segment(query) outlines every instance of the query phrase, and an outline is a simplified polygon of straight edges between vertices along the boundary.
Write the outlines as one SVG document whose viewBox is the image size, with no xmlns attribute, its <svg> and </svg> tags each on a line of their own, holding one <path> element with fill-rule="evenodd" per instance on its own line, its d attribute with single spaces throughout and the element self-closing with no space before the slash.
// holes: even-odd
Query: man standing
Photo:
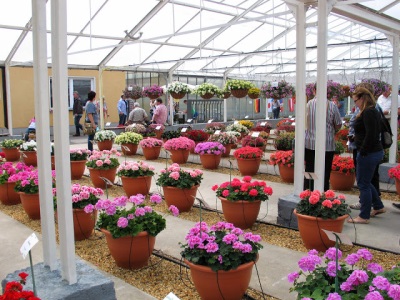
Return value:
<svg viewBox="0 0 400 300">
<path fill-rule="evenodd" d="M 80 120 L 82 116 L 83 112 L 82 102 L 78 92 L 74 90 L 73 95 L 74 99 L 73 108 L 74 120 L 74 124 L 76 129 L 76 133 L 72 136 L 80 136 L 80 130 L 84 131 L 83 130 L 83 128 L 81 124 L 80 125 Z"/>
<path fill-rule="evenodd" d="M 165 125 L 164 124 L 166 123 L 167 119 L 168 111 L 167 113 L 167 108 L 163 103 L 163 102 L 161 98 L 157 98 L 156 102 L 156 106 L 152 119 L 152 123 Z"/>
<path fill-rule="evenodd" d="M 119 123 L 117 127 L 124 127 L 125 122 L 126 118 L 127 110 L 125 99 L 124 93 L 123 95 L 122 93 L 121 97 L 118 102 L 117 106 L 119 117 Z"/>
<path fill-rule="evenodd" d="M 148 120 L 148 116 L 146 112 L 143 108 L 141 108 L 138 102 L 135 102 L 134 104 L 134 108 L 129 114 L 128 120 L 128 124 L 145 124 Z"/>
<path fill-rule="evenodd" d="M 386 117 L 386 118 L 390 118 L 391 112 L 391 91 L 392 91 L 391 87 L 387 89 L 378 97 L 378 98 L 377 102 L 382 109 L 383 113 Z M 397 114 L 400 115 L 400 96 L 398 99 L 398 103 L 397 108 L 398 106 L 398 110 Z"/>
</svg>

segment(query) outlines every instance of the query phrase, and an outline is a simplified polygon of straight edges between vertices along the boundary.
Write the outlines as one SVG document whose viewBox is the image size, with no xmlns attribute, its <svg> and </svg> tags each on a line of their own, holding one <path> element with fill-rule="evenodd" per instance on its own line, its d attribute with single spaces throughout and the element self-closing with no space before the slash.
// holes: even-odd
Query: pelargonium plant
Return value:
<svg viewBox="0 0 400 300">
<path fill-rule="evenodd" d="M 119 166 L 119 162 L 117 158 L 115 158 L 121 156 L 121 154 L 114 148 L 110 149 L 112 150 L 105 150 L 101 151 L 93 150 L 92 154 L 93 155 L 89 156 L 87 163 L 86 161 L 86 165 L 88 168 L 99 169 L 103 169 L 105 170 L 117 168 Z M 115 156 L 117 157 L 112 157 Z"/>
<path fill-rule="evenodd" d="M 204 96 L 206 94 L 210 94 L 215 95 L 220 89 L 215 85 L 207 82 L 200 85 L 193 90 L 192 93 L 200 96 Z"/>
<path fill-rule="evenodd" d="M 214 134 L 216 130 L 224 131 L 226 127 L 224 123 L 216 122 L 210 122 L 212 123 L 207 123 L 205 126 L 204 131 L 209 134 Z"/>
<path fill-rule="evenodd" d="M 144 125 L 135 123 L 129 125 L 125 128 L 125 132 L 131 132 L 141 134 L 145 133 L 147 129 L 146 128 Z"/>
<path fill-rule="evenodd" d="M 194 129 L 196 130 L 192 130 L 182 133 L 182 136 L 186 137 L 196 142 L 200 142 L 205 141 L 209 138 L 209 134 L 202 130 L 198 130 Z"/>
<path fill-rule="evenodd" d="M 9 180 L 11 176 L 24 171 L 30 171 L 34 170 L 34 167 L 25 165 L 23 162 L 19 162 L 14 165 L 12 162 L 5 162 L 1 164 L 0 165 L 0 184 L 5 184 L 3 183 L 11 182 Z"/>
<path fill-rule="evenodd" d="M 263 156 L 263 152 L 261 149 L 254 147 L 245 146 L 235 150 L 234 153 L 235 158 L 238 159 L 259 159 Z"/>
<path fill-rule="evenodd" d="M 272 128 L 272 126 L 269 122 L 265 121 L 259 121 L 261 122 L 257 122 L 255 127 L 252 128 L 252 131 L 264 131 L 269 133 Z"/>
<path fill-rule="evenodd" d="M 348 127 L 344 127 L 340 129 L 335 135 L 335 139 L 337 140 L 346 141 L 348 140 L 349 129 Z"/>
<path fill-rule="evenodd" d="M 162 169 L 156 183 L 159 186 L 168 186 L 175 187 L 183 189 L 189 189 L 195 186 L 200 184 L 203 178 L 203 173 L 200 169 L 186 170 L 182 169 L 178 164 L 174 163 L 165 169 Z"/>
<path fill-rule="evenodd" d="M 332 80 L 328 80 L 327 85 L 327 97 L 328 99 L 332 99 L 335 95 L 338 99 L 342 99 L 344 96 L 344 92 L 341 84 Z"/>
<path fill-rule="evenodd" d="M 278 150 L 270 155 L 270 157 L 269 164 L 274 165 L 284 165 L 288 167 L 294 167 L 294 154 L 292 150 L 284 151 Z"/>
<path fill-rule="evenodd" d="M 265 201 L 269 199 L 273 192 L 272 188 L 263 181 L 252 180 L 251 176 L 244 176 L 242 180 L 235 178 L 231 181 L 225 182 L 219 185 L 214 185 L 211 189 L 216 192 L 217 197 L 222 197 L 230 201 L 257 201 L 255 200 Z"/>
<path fill-rule="evenodd" d="M 264 247 L 260 243 L 261 237 L 250 232 L 246 232 L 230 223 L 220 222 L 209 227 L 206 222 L 197 222 L 185 237 L 186 243 L 180 243 L 182 249 L 181 253 L 182 257 L 194 264 L 210 267 L 214 271 L 224 270 L 225 271 L 237 269 L 240 265 L 257 260 L 258 251 Z"/>
<path fill-rule="evenodd" d="M 355 173 L 355 167 L 353 158 L 349 157 L 344 157 L 337 155 L 335 155 L 333 159 L 331 171 L 336 171 L 342 173 L 346 175 L 351 175 L 349 174 Z"/>
<path fill-rule="evenodd" d="M 378 264 L 373 262 L 373 255 L 366 249 L 360 249 L 355 253 L 348 254 L 346 258 L 342 260 L 342 251 L 338 250 L 337 255 L 334 247 L 328 249 L 322 257 L 318 256 L 318 252 L 315 250 L 308 251 L 308 255 L 300 259 L 298 263 L 300 271 L 288 274 L 288 281 L 294 285 L 290 288 L 290 292 L 297 292 L 297 299 L 306 299 L 352 300 L 359 299 L 373 300 L 380 299 L 400 299 L 400 269 L 399 265 L 395 266 L 390 270 L 384 271 L 383 267 Z M 335 279 L 337 275 L 339 289 L 335 290 Z M 336 258 L 338 261 L 338 267 L 336 267 Z"/>
<path fill-rule="evenodd" d="M 23 140 L 19 139 L 6 139 L 0 142 L 2 143 L 0 144 L 2 148 L 10 149 L 13 148 L 19 148 L 24 142 Z"/>
<path fill-rule="evenodd" d="M 400 164 L 396 165 L 398 166 L 393 167 L 388 170 L 388 174 L 389 178 L 394 178 L 400 180 Z"/>
<path fill-rule="evenodd" d="M 4 293 L 0 296 L 0 300 L 16 300 L 20 299 L 29 300 L 39 300 L 41 299 L 35 296 L 33 291 L 25 290 L 23 290 L 23 285 L 27 284 L 26 283 L 26 279 L 29 275 L 25 272 L 22 272 L 18 274 L 21 280 L 17 281 L 13 281 L 7 282 L 4 289 Z"/>
<path fill-rule="evenodd" d="M 246 135 L 241 141 L 243 147 L 247 146 L 254 147 L 263 147 L 265 144 L 266 146 L 266 140 L 263 138 L 259 136 L 258 137 L 254 137 L 250 135 Z"/>
<path fill-rule="evenodd" d="M 143 161 L 139 161 L 135 162 L 131 161 L 127 161 L 122 163 L 121 164 L 117 170 L 117 175 L 121 177 L 122 176 L 133 178 L 145 176 L 153 176 L 155 168 L 152 166 Z"/>
<path fill-rule="evenodd" d="M 341 194 L 336 196 L 334 191 L 328 190 L 322 193 L 318 190 L 310 191 L 311 190 L 306 190 L 301 192 L 299 196 L 301 200 L 297 203 L 296 209 L 297 213 L 304 215 L 322 218 L 325 219 L 337 219 L 338 217 L 347 215 L 351 212 L 345 201 L 345 196 Z"/>
<path fill-rule="evenodd" d="M 116 144 L 133 144 L 137 145 L 143 138 L 143 137 L 141 134 L 133 132 L 129 132 L 123 132 L 116 136 L 115 141 Z"/>
<path fill-rule="evenodd" d="M 213 134 L 209 137 L 209 141 L 222 143 L 220 144 L 224 145 L 233 144 L 236 144 L 238 140 L 236 135 L 232 134 L 228 134 L 230 133 L 234 133 L 240 136 L 240 134 L 235 132 L 222 132 L 218 134 Z"/>
<path fill-rule="evenodd" d="M 225 148 L 221 143 L 217 142 L 204 142 L 197 144 L 194 151 L 198 154 L 200 155 L 209 154 L 220 155 L 224 153 L 225 153 Z"/>
<path fill-rule="evenodd" d="M 100 130 L 96 132 L 94 136 L 94 140 L 97 142 L 101 142 L 107 140 L 114 140 L 116 136 L 116 134 L 114 131 L 110 130 Z"/>
<path fill-rule="evenodd" d="M 72 209 L 84 209 L 85 212 L 88 213 L 92 211 L 97 202 L 104 193 L 102 189 L 78 184 L 74 184 L 71 186 L 72 204 Z M 53 192 L 54 208 L 57 209 L 57 189 L 53 187 Z"/>
<path fill-rule="evenodd" d="M 125 97 L 127 98 L 134 99 L 138 99 L 142 97 L 142 87 L 135 85 L 130 85 L 129 87 L 125 88 L 124 93 Z"/>
<path fill-rule="evenodd" d="M 144 139 L 139 142 L 139 145 L 143 148 L 161 147 L 163 145 L 163 141 L 159 139 L 155 138 L 153 138 L 149 137 L 149 138 Z"/>
<path fill-rule="evenodd" d="M 23 151 L 37 151 L 37 145 L 36 141 L 32 140 L 30 140 L 30 141 L 22 143 L 20 146 L 20 150 Z"/>
<path fill-rule="evenodd" d="M 274 85 L 270 82 L 263 84 L 261 88 L 261 92 L 265 98 L 270 99 L 268 98 L 280 99 L 288 97 L 291 97 L 295 90 L 293 85 L 292 84 L 285 81 L 286 80 L 282 80 L 278 82 L 276 86 Z"/>
<path fill-rule="evenodd" d="M 174 138 L 170 139 L 165 142 L 164 147 L 167 150 L 187 150 L 194 149 L 195 145 L 195 142 L 192 140 L 188 138 L 184 137 L 180 137 L 178 138 Z"/>
<path fill-rule="evenodd" d="M 234 90 L 243 89 L 248 90 L 251 88 L 255 87 L 255 86 L 252 82 L 244 80 L 236 79 L 229 79 L 226 81 L 225 88 L 229 90 Z"/>
<path fill-rule="evenodd" d="M 250 130 L 254 127 L 254 123 L 252 121 L 246 120 L 240 120 L 239 123 L 240 124 L 244 126 L 248 129 Z"/>
<path fill-rule="evenodd" d="M 234 124 L 231 124 L 226 127 L 226 130 L 229 131 L 233 131 L 238 132 L 242 134 L 247 134 L 249 133 L 249 129 L 245 126 L 238 123 Z"/>
<path fill-rule="evenodd" d="M 28 170 L 19 172 L 10 176 L 8 180 L 8 182 L 15 182 L 15 191 L 19 192 L 23 192 L 27 194 L 37 194 L 39 191 L 39 183 L 38 172 L 37 168 L 32 170 Z M 55 170 L 52 170 L 51 172 L 52 178 L 52 182 L 54 188 L 55 185 Z"/>
<path fill-rule="evenodd" d="M 163 95 L 164 92 L 162 88 L 156 84 L 152 84 L 154 85 L 144 87 L 143 90 L 142 95 L 145 97 L 150 97 L 154 95 L 157 95 L 157 97 Z"/>
<path fill-rule="evenodd" d="M 192 90 L 191 90 L 187 84 L 177 81 L 175 81 L 168 85 L 167 91 L 170 93 L 173 92 L 178 94 L 181 93 L 191 93 Z"/>
<path fill-rule="evenodd" d="M 81 149 L 71 149 L 70 152 L 70 161 L 76 161 L 87 160 L 88 157 L 91 153 L 91 151 L 84 148 L 79 148 Z"/>
<path fill-rule="evenodd" d="M 161 124 L 151 124 L 147 127 L 151 128 L 152 131 L 164 131 L 165 129 L 165 125 Z"/>
</svg>

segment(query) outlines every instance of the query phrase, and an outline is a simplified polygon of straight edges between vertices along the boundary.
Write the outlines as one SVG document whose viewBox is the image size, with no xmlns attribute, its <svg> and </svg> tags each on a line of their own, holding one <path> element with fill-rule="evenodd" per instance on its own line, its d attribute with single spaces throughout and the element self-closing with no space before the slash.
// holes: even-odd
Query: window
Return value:
<svg viewBox="0 0 400 300">
<path fill-rule="evenodd" d="M 68 106 L 71 110 L 73 106 L 73 92 L 76 91 L 79 93 L 80 97 L 83 102 L 86 101 L 88 92 L 92 91 L 90 90 L 95 90 L 94 78 L 78 77 L 68 77 Z M 52 79 L 50 76 L 50 106 L 52 109 L 53 105 L 52 84 Z"/>
</svg>

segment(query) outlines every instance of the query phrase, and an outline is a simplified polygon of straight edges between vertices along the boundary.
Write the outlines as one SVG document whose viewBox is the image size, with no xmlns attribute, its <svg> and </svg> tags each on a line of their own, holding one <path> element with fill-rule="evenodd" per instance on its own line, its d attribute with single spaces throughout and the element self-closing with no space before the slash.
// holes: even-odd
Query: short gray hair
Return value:
<svg viewBox="0 0 400 300">
<path fill-rule="evenodd" d="M 140 107 L 140 104 L 137 102 L 135 102 L 134 105 L 134 107 Z"/>
</svg>

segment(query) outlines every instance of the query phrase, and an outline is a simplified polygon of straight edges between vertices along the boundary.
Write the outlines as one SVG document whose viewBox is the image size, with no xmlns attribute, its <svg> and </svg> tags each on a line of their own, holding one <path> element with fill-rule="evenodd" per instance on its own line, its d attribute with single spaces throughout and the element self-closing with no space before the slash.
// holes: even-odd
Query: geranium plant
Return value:
<svg viewBox="0 0 400 300">
<path fill-rule="evenodd" d="M 328 80 L 327 85 L 327 97 L 328 99 L 332 99 L 335 95 L 338 99 L 342 99 L 344 96 L 344 92 L 341 84 L 332 80 Z"/>
<path fill-rule="evenodd" d="M 388 174 L 389 178 L 394 178 L 400 180 L 400 164 L 396 165 L 398 166 L 393 167 L 388 170 Z"/>
<path fill-rule="evenodd" d="M 298 299 L 318 299 L 341 300 L 365 299 L 367 300 L 382 299 L 400 299 L 400 269 L 399 265 L 395 266 L 390 270 L 384 271 L 383 267 L 378 264 L 373 262 L 373 255 L 366 249 L 360 249 L 355 253 L 348 254 L 346 258 L 342 259 L 342 251 L 338 250 L 337 255 L 334 247 L 328 249 L 322 257 L 318 256 L 318 252 L 314 250 L 309 251 L 307 255 L 299 260 L 298 264 L 300 271 L 292 273 L 288 275 L 288 281 L 293 284 L 289 291 L 298 293 Z M 335 279 L 337 276 L 339 289 L 335 291 Z M 336 269 L 336 259 L 340 261 Z"/>
<path fill-rule="evenodd" d="M 274 141 L 275 146 L 277 150 L 289 150 L 293 149 L 293 144 L 295 137 L 295 133 L 293 132 L 282 132 L 284 133 L 279 133 L 276 137 Z"/>
<path fill-rule="evenodd" d="M 210 122 L 212 123 L 207 123 L 205 126 L 204 131 L 209 134 L 213 134 L 216 132 L 214 131 L 220 130 L 221 132 L 225 130 L 226 127 L 225 124 L 218 122 Z"/>
<path fill-rule="evenodd" d="M 4 289 L 4 293 L 0 296 L 0 300 L 17 300 L 21 299 L 26 300 L 39 300 L 41 299 L 35 296 L 33 291 L 25 290 L 23 290 L 23 285 L 27 284 L 26 283 L 26 279 L 29 275 L 25 272 L 22 272 L 18 274 L 21 280 L 17 281 L 13 281 L 7 282 Z"/>
<path fill-rule="evenodd" d="M 259 97 L 261 92 L 261 90 L 260 89 L 256 87 L 253 87 L 248 90 L 248 96 L 253 99 L 255 99 Z"/>
<path fill-rule="evenodd" d="M 165 126 L 162 124 L 151 124 L 147 127 L 151 128 L 152 131 L 163 131 L 165 130 Z"/>
<path fill-rule="evenodd" d="M 236 134 L 239 136 L 240 136 L 240 134 L 235 132 L 222 132 L 218 134 L 213 134 L 209 137 L 209 141 L 222 143 L 222 145 L 235 144 L 236 144 L 238 140 Z M 234 133 L 235 134 L 230 134 L 230 133 Z"/>
<path fill-rule="evenodd" d="M 275 84 L 270 82 L 268 82 L 262 85 L 261 90 L 262 95 L 267 99 L 272 98 L 283 99 L 281 98 L 291 97 L 295 90 L 293 85 L 292 84 L 285 81 L 286 80 L 281 80 Z"/>
<path fill-rule="evenodd" d="M 162 139 L 164 139 L 168 140 L 173 138 L 177 138 L 181 136 L 181 132 L 179 131 L 173 130 L 171 131 L 167 131 L 163 132 L 163 134 L 161 136 Z"/>
<path fill-rule="evenodd" d="M 328 190 L 322 193 L 317 190 L 312 191 L 306 190 L 299 194 L 301 200 L 297 203 L 296 209 L 297 213 L 310 216 L 317 217 L 325 219 L 335 219 L 341 216 L 349 214 L 350 210 L 348 206 L 345 201 L 345 196 L 341 194 L 341 195 L 336 196 L 332 190 Z"/>
<path fill-rule="evenodd" d="M 236 159 L 259 159 L 263 156 L 263 152 L 261 149 L 254 147 L 245 146 L 234 151 L 234 155 Z"/>
<path fill-rule="evenodd" d="M 209 134 L 202 130 L 198 130 L 194 129 L 196 130 L 192 130 L 182 133 L 182 136 L 186 137 L 196 142 L 200 142 L 208 140 Z"/>
<path fill-rule="evenodd" d="M 94 140 L 97 142 L 101 142 L 107 140 L 114 140 L 116 136 L 116 134 L 114 131 L 110 130 L 100 130 L 96 132 L 94 136 Z"/>
<path fill-rule="evenodd" d="M 121 156 L 121 154 L 114 148 L 110 149 L 112 150 L 106 150 L 100 151 L 94 150 L 86 163 L 87 168 L 100 169 L 105 169 L 103 170 L 111 169 L 115 168 L 119 166 L 119 162 L 117 158 L 115 158 Z"/>
<path fill-rule="evenodd" d="M 245 126 L 238 123 L 234 124 L 231 124 L 227 126 L 226 130 L 229 131 L 234 131 L 238 132 L 242 134 L 247 134 L 249 133 L 249 129 Z"/>
<path fill-rule="evenodd" d="M 244 126 L 248 129 L 250 130 L 254 127 L 254 123 L 248 120 L 240 120 L 239 123 L 240 124 Z"/>
<path fill-rule="evenodd" d="M 192 140 L 186 137 L 181 137 L 177 138 L 174 138 L 170 139 L 165 142 L 164 147 L 167 150 L 187 150 L 194 149 L 195 145 L 195 142 Z"/>
<path fill-rule="evenodd" d="M 78 184 L 74 184 L 71 186 L 72 204 L 72 209 L 83 209 L 87 213 L 93 210 L 94 206 L 100 198 L 104 193 L 102 189 Z M 54 208 L 57 209 L 57 189 L 53 187 L 53 192 Z"/>
<path fill-rule="evenodd" d="M 4 148 L 8 149 L 15 148 L 19 148 L 24 142 L 23 140 L 19 139 L 6 139 L 2 141 L 1 142 L 1 147 Z"/>
<path fill-rule="evenodd" d="M 353 158 L 349 157 L 344 157 L 337 155 L 335 155 L 333 159 L 331 171 L 335 171 L 348 175 L 352 173 L 355 173 L 355 167 Z"/>
<path fill-rule="evenodd" d="M 185 237 L 186 243 L 184 244 L 180 243 L 182 249 L 181 256 L 194 264 L 208 266 L 214 271 L 222 270 L 226 271 L 235 269 L 241 265 L 249 262 L 257 260 L 258 251 L 264 247 L 260 243 L 261 237 L 250 232 L 244 232 L 239 228 L 234 227 L 232 223 L 221 222 L 209 227 L 205 222 L 197 223 Z"/>
<path fill-rule="evenodd" d="M 145 126 L 141 124 L 134 123 L 129 125 L 125 128 L 125 132 L 129 132 L 138 133 L 143 135 L 147 130 Z"/>
<path fill-rule="evenodd" d="M 277 151 L 271 154 L 270 157 L 269 164 L 274 165 L 284 165 L 288 167 L 294 167 L 294 154 L 292 150 L 287 150 L 289 151 Z"/>
<path fill-rule="evenodd" d="M 30 140 L 30 141 L 22 143 L 20 146 L 20 150 L 23 151 L 37 151 L 37 145 L 36 141 L 32 140 Z"/>
<path fill-rule="evenodd" d="M 10 176 L 8 180 L 8 182 L 15 182 L 15 191 L 19 192 L 23 192 L 27 194 L 37 194 L 39 191 L 39 184 L 38 171 L 39 170 L 36 169 L 32 170 L 27 170 L 19 172 Z M 55 185 L 55 170 L 52 170 L 51 172 L 52 178 L 52 182 L 54 188 Z"/>
<path fill-rule="evenodd" d="M 272 126 L 269 122 L 265 121 L 261 121 L 263 122 L 257 122 L 256 126 L 252 128 L 252 131 L 264 131 L 269 133 L 272 128 Z"/>
<path fill-rule="evenodd" d="M 348 139 L 349 129 L 348 127 L 344 127 L 340 129 L 335 135 L 335 139 L 338 140 L 343 141 L 347 141 Z"/>
<path fill-rule="evenodd" d="M 71 149 L 70 152 L 70 160 L 72 161 L 76 161 L 87 160 L 88 157 L 91 153 L 91 151 L 84 148 L 80 148 L 78 149 Z"/>
<path fill-rule="evenodd" d="M 162 140 L 156 138 L 152 138 L 151 137 L 144 139 L 139 142 L 139 145 L 143 148 L 161 147 L 163 144 Z"/>
<path fill-rule="evenodd" d="M 231 181 L 225 182 L 219 185 L 214 185 L 211 189 L 216 192 L 217 197 L 222 197 L 230 201 L 257 201 L 255 200 L 265 201 L 269 199 L 273 192 L 272 188 L 266 185 L 265 181 L 252 181 L 252 178 L 249 176 L 244 176 L 242 180 L 235 178 Z"/>
<path fill-rule="evenodd" d="M 241 140 L 241 142 L 243 147 L 247 146 L 254 147 L 262 147 L 267 144 L 266 143 L 265 139 L 259 136 L 258 137 L 254 137 L 250 135 L 246 136 Z"/>
<path fill-rule="evenodd" d="M 193 90 L 192 93 L 197 95 L 199 96 L 203 96 L 206 94 L 210 94 L 215 95 L 217 92 L 218 94 L 219 88 L 215 85 L 207 82 L 200 85 Z"/>
<path fill-rule="evenodd" d="M 116 144 L 139 144 L 139 143 L 143 138 L 144 137 L 140 134 L 133 132 L 123 132 L 116 136 L 115 141 Z"/>
<path fill-rule="evenodd" d="M 196 153 L 200 155 L 206 154 L 210 154 L 219 155 L 225 153 L 225 148 L 221 143 L 217 142 L 203 142 L 198 144 L 197 144 L 194 150 L 195 152 Z"/>
<path fill-rule="evenodd" d="M 11 176 L 20 172 L 27 171 L 31 171 L 35 168 L 32 166 L 28 166 L 21 162 L 16 163 L 15 165 L 11 162 L 5 162 L 1 164 L 0 165 L 0 184 L 5 184 L 3 183 L 11 182 L 9 180 Z"/>
<path fill-rule="evenodd" d="M 178 164 L 174 163 L 165 169 L 162 169 L 158 178 L 156 184 L 160 186 L 168 186 L 175 187 L 183 189 L 188 189 L 192 187 L 200 184 L 203 178 L 203 173 L 200 169 L 189 170 L 185 170 L 181 168 Z"/>
<path fill-rule="evenodd" d="M 162 88 L 156 84 L 153 85 L 144 87 L 143 90 L 142 94 L 144 97 L 148 97 L 150 98 L 157 95 L 157 97 L 162 96 L 164 92 Z"/>
<path fill-rule="evenodd" d="M 122 176 L 134 178 L 144 176 L 153 176 L 155 168 L 152 166 L 143 161 L 136 161 L 138 162 L 131 161 L 127 161 L 122 163 L 121 164 L 117 170 L 117 175 L 121 177 Z"/>
</svg>

